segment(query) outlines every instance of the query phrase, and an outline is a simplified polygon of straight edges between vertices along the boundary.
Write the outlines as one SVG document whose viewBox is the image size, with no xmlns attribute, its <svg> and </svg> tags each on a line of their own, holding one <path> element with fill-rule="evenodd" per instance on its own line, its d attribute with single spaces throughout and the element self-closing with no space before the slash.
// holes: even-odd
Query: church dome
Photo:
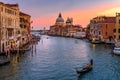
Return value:
<svg viewBox="0 0 120 80">
<path fill-rule="evenodd" d="M 64 20 L 61 15 L 61 13 L 59 13 L 59 15 L 57 19 L 56 18 L 56 23 L 63 22 L 64 22 Z"/>
<path fill-rule="evenodd" d="M 67 18 L 66 23 L 66 24 L 69 23 L 71 24 L 73 21 L 73 19 L 71 18 Z"/>
</svg>

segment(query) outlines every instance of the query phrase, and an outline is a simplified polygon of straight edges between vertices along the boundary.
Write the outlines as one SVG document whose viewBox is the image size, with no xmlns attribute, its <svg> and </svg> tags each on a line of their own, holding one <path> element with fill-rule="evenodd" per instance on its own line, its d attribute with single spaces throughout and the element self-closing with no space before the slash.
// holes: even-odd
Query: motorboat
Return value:
<svg viewBox="0 0 120 80">
<path fill-rule="evenodd" d="M 103 42 L 96 38 L 93 38 L 91 42 L 93 44 L 99 44 L 103 43 Z"/>
<path fill-rule="evenodd" d="M 113 49 L 113 53 L 116 55 L 119 55 L 120 57 L 120 47 L 116 47 Z"/>
<path fill-rule="evenodd" d="M 120 56 L 120 42 L 116 42 L 115 45 L 115 47 L 113 49 L 113 54 L 118 55 Z"/>
</svg>

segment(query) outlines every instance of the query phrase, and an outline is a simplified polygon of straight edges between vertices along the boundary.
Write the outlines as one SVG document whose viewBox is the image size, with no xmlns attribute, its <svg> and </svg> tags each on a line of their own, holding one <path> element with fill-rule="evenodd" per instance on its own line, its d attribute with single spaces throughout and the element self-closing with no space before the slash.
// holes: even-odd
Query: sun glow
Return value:
<svg viewBox="0 0 120 80">
<path fill-rule="evenodd" d="M 117 8 L 113 8 L 99 13 L 99 15 L 103 15 L 110 16 L 115 16 L 116 14 L 114 13 L 120 13 L 120 7 L 115 7 Z"/>
</svg>

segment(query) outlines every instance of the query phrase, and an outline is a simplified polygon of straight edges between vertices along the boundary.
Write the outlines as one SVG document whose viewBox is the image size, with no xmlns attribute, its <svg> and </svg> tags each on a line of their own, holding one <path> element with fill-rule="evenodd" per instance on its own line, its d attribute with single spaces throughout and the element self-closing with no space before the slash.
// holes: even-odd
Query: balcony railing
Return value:
<svg viewBox="0 0 120 80">
<path fill-rule="evenodd" d="M 14 36 L 8 36 L 9 39 L 14 39 Z"/>
</svg>

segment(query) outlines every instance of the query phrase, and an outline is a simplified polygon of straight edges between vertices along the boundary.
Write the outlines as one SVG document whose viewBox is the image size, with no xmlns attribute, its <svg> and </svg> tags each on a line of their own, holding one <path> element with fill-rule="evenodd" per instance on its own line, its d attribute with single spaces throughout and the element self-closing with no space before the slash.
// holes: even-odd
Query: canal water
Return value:
<svg viewBox="0 0 120 80">
<path fill-rule="evenodd" d="M 16 55 L 13 55 L 11 58 L 11 63 L 7 65 L 0 67 L 0 80 L 120 80 L 120 57 L 112 54 L 111 46 L 107 45 L 97 45 L 89 43 L 89 42 L 78 39 L 69 38 L 57 37 L 46 36 L 42 36 L 42 40 L 41 38 L 40 42 L 36 43 L 36 47 L 34 44 L 33 49 L 33 50 L 20 55 L 19 62 L 17 60 Z M 76 72 L 75 68 L 78 67 L 82 67 L 89 63 L 90 58 L 91 59 L 93 59 L 94 63 L 93 69 L 89 72 L 85 74 L 80 77 L 76 74 Z"/>
</svg>

